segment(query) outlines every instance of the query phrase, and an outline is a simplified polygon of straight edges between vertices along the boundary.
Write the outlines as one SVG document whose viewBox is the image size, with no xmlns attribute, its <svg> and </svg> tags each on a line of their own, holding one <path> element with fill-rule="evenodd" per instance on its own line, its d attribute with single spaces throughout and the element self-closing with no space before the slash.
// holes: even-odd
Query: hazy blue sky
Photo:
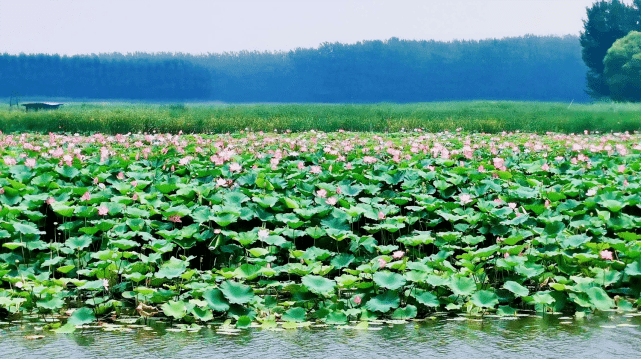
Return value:
<svg viewBox="0 0 641 359">
<path fill-rule="evenodd" d="M 261 1 L 255 0 L 203 1 L 187 0 L 0 0 L 0 52 L 80 54 L 112 52 L 174 52 L 199 53 L 250 50 L 289 50 L 298 47 L 316 47 L 323 42 L 353 43 L 358 41 L 396 37 L 403 39 L 433 39 L 438 40 L 498 38 L 528 34 L 545 35 L 579 34 L 587 9 L 595 0 L 270 0 Z"/>
</svg>

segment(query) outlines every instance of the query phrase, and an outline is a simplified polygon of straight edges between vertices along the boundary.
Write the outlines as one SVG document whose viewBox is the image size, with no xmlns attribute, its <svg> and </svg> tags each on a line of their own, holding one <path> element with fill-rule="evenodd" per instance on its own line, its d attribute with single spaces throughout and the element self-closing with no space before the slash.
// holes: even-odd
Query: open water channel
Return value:
<svg viewBox="0 0 641 359">
<path fill-rule="evenodd" d="M 293 329 L 274 328 L 270 329 L 253 328 L 222 332 L 219 326 L 204 326 L 198 330 L 182 331 L 166 323 L 156 322 L 147 326 L 126 324 L 106 330 L 93 327 L 79 330 L 71 334 L 60 334 L 39 330 L 39 322 L 4 322 L 0 324 L 0 358 L 150 358 L 170 357 L 181 358 L 350 358 L 495 358 L 641 358 L 641 313 L 632 314 L 602 313 L 578 319 L 556 315 L 535 315 L 505 318 L 489 317 L 482 319 L 441 316 L 423 321 L 375 323 L 364 329 L 357 329 L 352 325 L 341 327 L 309 327 Z M 32 335 L 44 335 L 42 339 L 27 339 Z"/>
</svg>

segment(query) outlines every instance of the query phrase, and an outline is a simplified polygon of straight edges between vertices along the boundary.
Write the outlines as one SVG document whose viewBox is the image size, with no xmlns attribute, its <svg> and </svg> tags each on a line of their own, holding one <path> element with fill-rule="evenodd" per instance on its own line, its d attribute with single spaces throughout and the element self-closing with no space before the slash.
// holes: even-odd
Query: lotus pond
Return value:
<svg viewBox="0 0 641 359">
<path fill-rule="evenodd" d="M 342 326 L 346 323 L 429 318 L 435 313 L 514 317 L 529 310 L 540 314 L 561 312 L 574 318 L 607 311 L 636 312 L 641 288 L 641 202 L 639 181 L 641 136 L 635 133 L 534 134 L 530 133 L 472 134 L 458 132 L 426 133 L 419 131 L 388 133 L 319 132 L 283 133 L 241 132 L 221 135 L 147 134 L 94 135 L 34 134 L 0 135 L 0 315 L 13 321 L 25 315 L 57 321 L 44 325 L 42 330 L 69 333 L 84 325 L 112 323 L 132 314 L 146 322 L 161 319 L 187 326 L 205 326 L 216 321 L 235 328 L 322 325 Z"/>
</svg>

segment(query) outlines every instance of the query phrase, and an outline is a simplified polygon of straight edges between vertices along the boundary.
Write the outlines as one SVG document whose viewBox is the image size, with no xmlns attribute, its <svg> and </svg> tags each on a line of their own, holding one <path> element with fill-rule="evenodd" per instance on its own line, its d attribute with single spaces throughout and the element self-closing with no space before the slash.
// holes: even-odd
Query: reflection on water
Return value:
<svg viewBox="0 0 641 359">
<path fill-rule="evenodd" d="M 37 331 L 38 323 L 0 323 L 0 356 L 15 358 L 146 358 L 169 357 L 190 358 L 213 357 L 236 358 L 379 358 L 509 358 L 610 358 L 615 357 L 636 358 L 641 356 L 638 351 L 641 346 L 641 317 L 607 313 L 588 317 L 581 320 L 563 319 L 556 315 L 534 316 L 504 319 L 494 318 L 475 320 L 447 317 L 404 324 L 389 324 L 373 325 L 367 330 L 334 327 L 285 330 L 278 331 L 255 328 L 244 330 L 234 335 L 219 334 L 213 327 L 205 327 L 197 332 L 179 332 L 167 331 L 168 325 L 156 323 L 149 328 L 134 327 L 128 332 L 109 332 L 98 329 L 87 329 L 71 334 L 59 334 Z M 29 340 L 24 337 L 33 334 L 45 334 L 45 339 Z"/>
</svg>

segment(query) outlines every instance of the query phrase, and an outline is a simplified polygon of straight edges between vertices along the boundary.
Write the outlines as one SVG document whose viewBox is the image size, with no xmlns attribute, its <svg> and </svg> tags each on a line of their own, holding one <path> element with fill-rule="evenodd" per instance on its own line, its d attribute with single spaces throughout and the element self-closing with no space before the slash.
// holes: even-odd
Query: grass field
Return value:
<svg viewBox="0 0 641 359">
<path fill-rule="evenodd" d="M 469 102 L 453 102 L 398 104 L 385 103 L 375 104 L 242 104 L 238 105 L 188 104 L 159 105 L 155 104 L 99 103 L 68 103 L 61 110 L 36 112 L 10 111 L 8 106 L 0 107 L 0 130 L 7 133 L 28 131 L 46 133 L 50 132 L 87 133 L 97 132 L 108 133 L 147 132 L 224 133 L 248 129 L 256 131 L 293 131 L 320 130 L 329 132 L 338 130 L 388 132 L 421 128 L 428 132 L 451 131 L 461 128 L 466 132 L 496 133 L 504 131 L 579 133 L 585 130 L 607 132 L 635 131 L 641 129 L 641 105 L 604 103 L 598 104 L 576 104 L 535 102 L 473 101 Z"/>
</svg>

